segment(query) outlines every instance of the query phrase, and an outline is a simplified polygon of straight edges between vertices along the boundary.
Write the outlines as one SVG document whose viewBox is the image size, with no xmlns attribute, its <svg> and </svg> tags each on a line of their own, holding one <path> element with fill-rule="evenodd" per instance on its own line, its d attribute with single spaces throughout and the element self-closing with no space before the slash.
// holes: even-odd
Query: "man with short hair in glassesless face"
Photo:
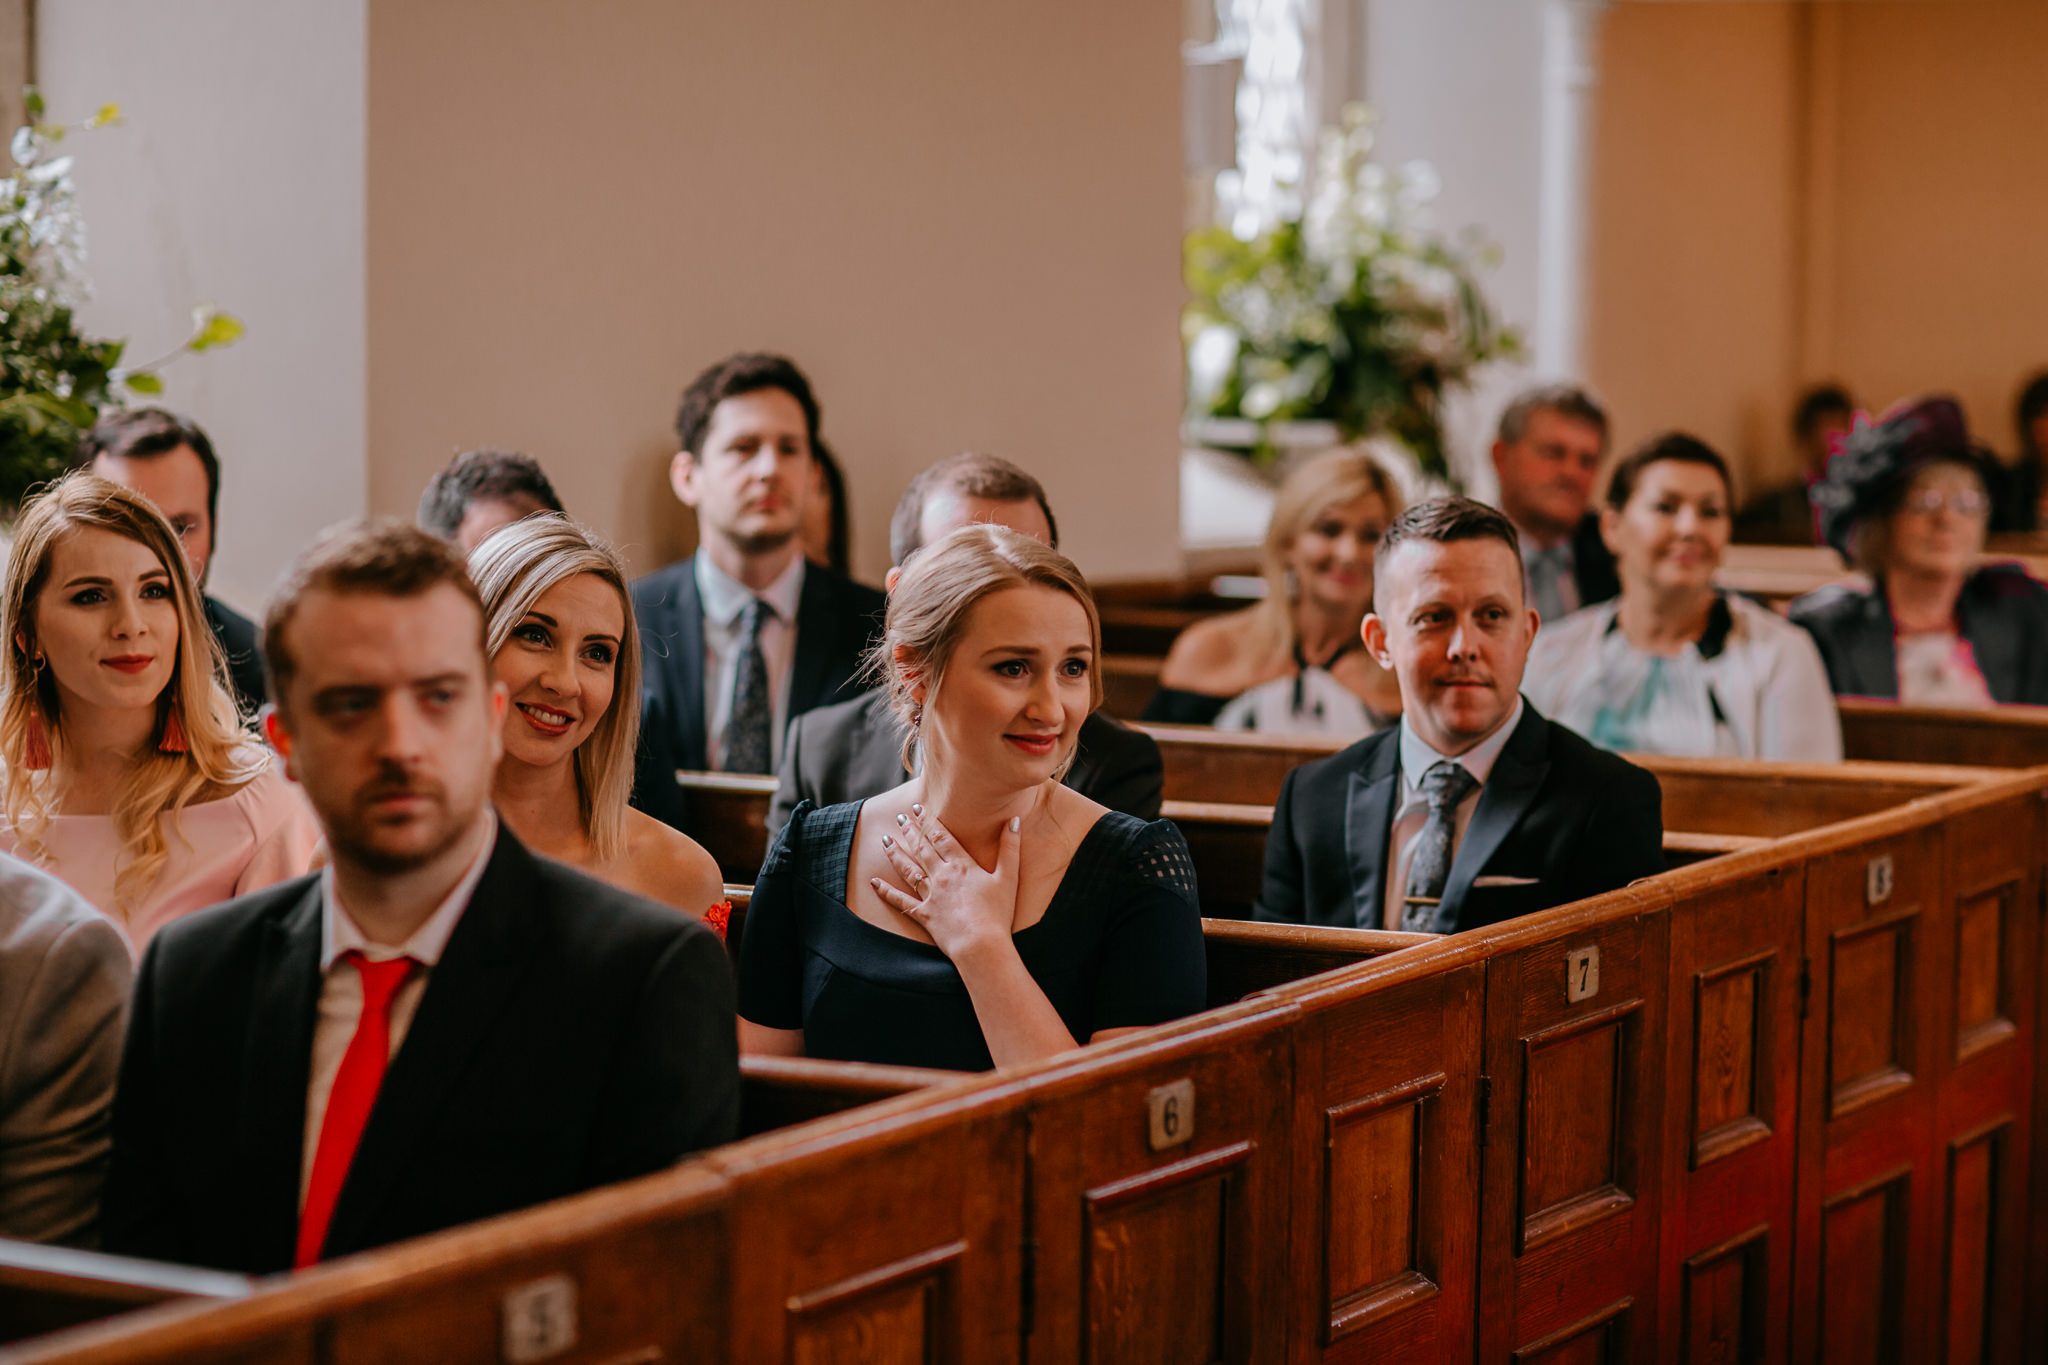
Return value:
<svg viewBox="0 0 2048 1365">
<path fill-rule="evenodd" d="M 1289 772 L 1275 808 L 1257 917 L 1268 920 L 1439 933 L 1457 932 L 1591 896 L 1663 870 L 1660 790 L 1655 777 L 1543 718 L 1517 690 L 1538 620 L 1525 600 L 1514 528 L 1500 512 L 1466 498 L 1421 503 L 1398 516 L 1378 548 L 1374 611 L 1363 624 L 1364 644 L 1401 684 L 1402 722 L 1341 752 Z"/>
<path fill-rule="evenodd" d="M 106 1200 L 106 1245 L 117 1252 L 259 1274 L 297 1267 L 648 1173 L 735 1135 L 738 1099 L 733 983 L 722 944 L 699 922 L 526 852 L 488 804 L 506 700 L 485 659 L 482 608 L 458 550 L 421 530 L 387 523 L 349 528 L 317 545 L 295 566 L 266 615 L 264 653 L 278 707 L 265 718 L 269 736 L 316 811 L 333 854 L 328 869 L 189 916 L 156 935 L 140 967 L 115 1109 L 114 1156 Z"/>
</svg>

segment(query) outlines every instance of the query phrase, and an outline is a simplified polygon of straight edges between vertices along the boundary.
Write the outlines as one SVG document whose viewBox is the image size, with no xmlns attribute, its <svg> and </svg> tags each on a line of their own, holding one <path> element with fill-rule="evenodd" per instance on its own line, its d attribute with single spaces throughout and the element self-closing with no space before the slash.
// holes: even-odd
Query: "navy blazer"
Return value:
<svg viewBox="0 0 2048 1365">
<path fill-rule="evenodd" d="M 1572 538 L 1574 580 L 1579 596 L 1579 607 L 1585 607 L 1614 598 L 1620 593 L 1617 563 L 1600 532 L 1599 514 L 1590 511 L 1582 519 Z"/>
<path fill-rule="evenodd" d="M 1959 634 L 1968 642 L 1994 702 L 2048 705 L 2048 588 L 2014 564 L 1997 564 L 1981 567 L 1965 583 L 1954 610 Z M 1791 605 L 1791 619 L 1811 632 L 1823 658 L 1834 694 L 1894 700 L 1898 695 L 1895 625 L 1881 584 L 1865 590 L 1836 586 L 1810 593 Z"/>
<path fill-rule="evenodd" d="M 688 828 L 683 796 L 673 777 L 677 769 L 702 770 L 710 767 L 706 736 L 703 615 L 692 556 L 636 580 L 630 588 L 641 643 L 643 706 L 633 805 L 677 828 Z M 880 635 L 886 600 L 883 593 L 814 564 L 806 565 L 797 613 L 795 647 L 789 686 L 789 720 L 821 705 L 857 696 L 862 689 L 858 680 L 868 652 Z"/>
<path fill-rule="evenodd" d="M 240 709 L 245 716 L 254 715 L 267 701 L 266 684 L 255 624 L 210 596 L 202 596 L 202 610 L 226 661 L 230 682 Z"/>
<path fill-rule="evenodd" d="M 386 1075 L 333 1214 L 325 1254 L 352 1253 L 652 1172 L 737 1134 L 738 1102 L 734 983 L 724 947 L 703 923 L 530 853 L 502 826 L 482 879 L 431 974 L 410 1028 Z M 108 1251 L 260 1275 L 290 1268 L 295 1250 L 310 1058 L 319 996 L 322 898 L 317 875 L 282 883 L 171 923 L 153 938 L 137 977 L 114 1115 L 114 1154 L 103 1205 Z"/>
<path fill-rule="evenodd" d="M 1495 761 L 1452 862 L 1441 913 L 1458 930 L 1470 929 L 1590 897 L 1663 871 L 1661 789 L 1655 776 L 1546 719 L 1525 702 L 1522 719 Z M 1351 928 L 1384 929 L 1382 904 L 1393 815 L 1399 799 L 1399 725 L 1288 773 L 1275 808 L 1256 919 Z M 1517 884 L 1476 887 L 1481 877 L 1515 878 Z"/>
</svg>

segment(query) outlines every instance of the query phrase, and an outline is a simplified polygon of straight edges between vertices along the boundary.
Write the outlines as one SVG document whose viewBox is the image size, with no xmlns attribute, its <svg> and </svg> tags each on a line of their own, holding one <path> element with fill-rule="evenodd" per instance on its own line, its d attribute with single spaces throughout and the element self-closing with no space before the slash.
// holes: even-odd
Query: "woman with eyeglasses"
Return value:
<svg viewBox="0 0 2048 1365">
<path fill-rule="evenodd" d="M 1861 418 L 1812 491 L 1824 539 L 1872 580 L 1868 588 L 1829 587 L 1794 602 L 1791 617 L 1811 633 L 1824 656 L 1834 693 L 1941 707 L 1978 707 L 2001 703 L 2048 704 L 2048 588 L 2012 564 L 1982 564 L 1995 462 L 1971 441 L 1961 408 L 1951 397 L 1931 397 L 1897 407 L 1876 422 Z"/>
<path fill-rule="evenodd" d="M 1311 732 L 1359 737 L 1392 724 L 1402 709 L 1397 682 L 1361 646 L 1361 625 L 1372 604 L 1374 550 L 1387 525 L 1401 510 L 1400 494 L 1389 474 L 1366 454 L 1342 448 L 1314 457 L 1288 476 L 1278 491 L 1263 550 L 1264 599 L 1251 607 L 1197 623 L 1179 634 L 1162 666 L 1159 691 L 1145 713 L 1146 721 L 1215 726 L 1224 729 Z"/>
<path fill-rule="evenodd" d="M 1620 596 L 1542 624 L 1529 656 L 1522 689 L 1537 710 L 1606 748 L 1636 752 L 1831 762 L 1843 757 L 1839 723 L 1822 660 L 1807 634 L 1766 608 L 1718 588 L 1713 581 L 1731 534 L 1732 483 L 1723 457 L 1702 441 L 1681 432 L 1656 437 L 1619 462 L 1611 476 L 1599 527 L 1604 543 L 1616 558 Z"/>
</svg>

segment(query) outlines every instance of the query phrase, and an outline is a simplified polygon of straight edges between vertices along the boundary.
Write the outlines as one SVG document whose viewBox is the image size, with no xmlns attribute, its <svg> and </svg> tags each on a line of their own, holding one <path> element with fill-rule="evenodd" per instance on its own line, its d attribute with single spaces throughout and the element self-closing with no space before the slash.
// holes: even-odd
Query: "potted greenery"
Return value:
<svg viewBox="0 0 2048 1365">
<path fill-rule="evenodd" d="M 243 325 L 233 316 L 208 307 L 195 308 L 193 333 L 173 352 L 142 365 L 122 367 L 125 341 L 85 337 L 73 312 L 91 293 L 84 273 L 84 227 L 75 202 L 71 156 L 58 154 L 68 134 L 120 123 L 119 107 L 109 104 L 78 125 L 43 122 L 44 100 L 33 88 L 24 97 L 30 122 L 15 132 L 9 148 L 18 170 L 0 183 L 0 511 L 12 512 L 29 489 L 64 472 L 79 438 L 105 407 L 122 403 L 124 392 L 151 395 L 162 392 L 161 368 L 179 355 L 229 344 L 242 335 Z"/>
<path fill-rule="evenodd" d="M 1376 435 L 1392 437 L 1410 452 L 1424 477 L 1449 483 L 1440 417 L 1443 394 L 1486 362 L 1520 355 L 1520 335 L 1496 321 L 1477 284 L 1477 271 L 1491 253 L 1475 241 L 1453 244 L 1422 230 L 1421 209 L 1436 194 L 1436 176 L 1424 162 L 1393 172 L 1371 160 L 1374 115 L 1355 103 L 1319 139 L 1316 171 L 1302 211 L 1244 240 L 1222 225 L 1197 230 L 1185 240 L 1185 275 L 1191 298 L 1182 318 L 1188 371 L 1189 435 L 1201 444 L 1241 451 L 1266 465 L 1288 444 L 1324 445 Z"/>
</svg>

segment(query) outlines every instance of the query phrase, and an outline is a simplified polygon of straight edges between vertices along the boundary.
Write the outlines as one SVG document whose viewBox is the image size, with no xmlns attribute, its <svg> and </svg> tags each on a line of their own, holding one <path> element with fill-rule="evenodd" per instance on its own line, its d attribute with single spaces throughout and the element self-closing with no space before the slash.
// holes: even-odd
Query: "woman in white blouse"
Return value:
<svg viewBox="0 0 2048 1365">
<path fill-rule="evenodd" d="M 1831 762 L 1843 758 L 1839 722 L 1823 661 L 1807 632 L 1745 598 L 1720 591 L 1712 581 L 1730 537 L 1731 482 L 1723 458 L 1698 439 L 1672 432 L 1650 441 L 1615 467 L 1601 514 L 1601 533 L 1616 558 L 1622 589 L 1619 597 L 1541 626 L 1530 656 L 1523 691 L 1539 711 L 1607 748 L 1640 752 Z"/>
</svg>

